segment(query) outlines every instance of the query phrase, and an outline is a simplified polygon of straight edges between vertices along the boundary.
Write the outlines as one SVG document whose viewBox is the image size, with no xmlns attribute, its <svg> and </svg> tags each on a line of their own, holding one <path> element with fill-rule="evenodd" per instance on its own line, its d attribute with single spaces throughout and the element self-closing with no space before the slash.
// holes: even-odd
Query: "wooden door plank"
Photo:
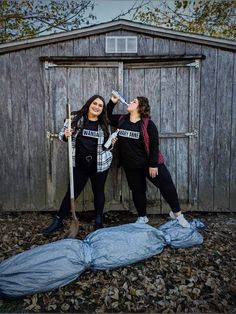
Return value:
<svg viewBox="0 0 236 314">
<path fill-rule="evenodd" d="M 98 83 L 99 79 L 99 75 L 98 68 L 94 68 L 90 67 L 92 68 L 83 68 L 83 78 L 82 76 L 83 84 L 83 95 L 84 103 L 91 97 L 96 94 L 99 94 L 99 87 Z M 86 186 L 83 192 L 84 207 L 83 208 L 85 211 L 90 210 L 94 210 L 93 199 L 93 195 L 90 180 L 86 185 Z"/>
<path fill-rule="evenodd" d="M 30 182 L 30 207 L 33 209 L 37 209 L 41 210 L 45 209 L 46 205 L 46 155 L 45 148 L 46 138 L 44 108 L 42 105 L 44 102 L 44 89 L 42 77 L 43 75 L 43 68 L 39 61 L 39 58 L 41 54 L 41 48 L 34 48 L 32 49 L 26 49 L 26 56 L 27 78 L 28 85 L 27 92 L 29 116 L 29 148 Z"/>
<path fill-rule="evenodd" d="M 189 67 L 181 67 L 176 69 L 177 73 L 176 82 L 177 89 L 176 98 L 176 131 L 182 133 L 186 132 L 191 131 L 189 123 L 189 99 L 190 95 L 189 76 Z M 187 203 L 189 194 L 188 180 L 189 172 L 188 173 L 189 163 L 188 159 L 189 151 L 189 138 L 181 138 L 176 141 L 176 187 L 179 198 L 183 203 Z"/>
<path fill-rule="evenodd" d="M 72 111 L 77 111 L 81 109 L 85 103 L 83 101 L 84 96 L 83 93 L 83 69 L 78 67 L 79 68 L 68 68 L 68 80 L 67 84 L 68 88 L 68 98 L 70 102 Z M 81 193 L 81 194 L 77 199 L 75 203 L 75 207 L 76 209 L 79 213 L 83 211 L 84 209 L 84 202 L 83 193 Z"/>
<path fill-rule="evenodd" d="M 161 71 L 161 112 L 160 133 L 176 132 L 176 122 L 175 118 L 176 114 L 176 68 L 162 68 Z M 174 183 L 176 183 L 176 139 L 170 139 L 162 139 L 162 150 L 165 158 L 166 164 L 171 174 Z M 165 205 L 162 199 L 162 213 L 168 212 L 170 210 L 169 207 Z"/>
<path fill-rule="evenodd" d="M 230 210 L 235 212 L 236 210 L 236 54 L 234 54 L 234 71 L 232 85 L 232 103 L 231 124 L 231 140 L 230 169 Z"/>
<path fill-rule="evenodd" d="M 215 156 L 214 179 L 214 211 L 228 211 L 229 207 L 230 171 L 230 149 L 231 145 L 230 141 L 231 133 L 231 118 L 232 94 L 233 68 L 232 66 L 233 62 L 233 53 L 220 50 L 218 50 L 217 82 L 216 95 L 216 110 L 215 133 Z"/>
<path fill-rule="evenodd" d="M 53 140 L 51 144 L 51 153 L 52 175 L 52 185 L 53 183 L 51 194 L 52 192 L 51 198 L 52 202 L 51 206 L 56 209 L 59 209 L 59 207 L 66 191 L 68 184 L 68 156 L 67 143 L 62 142 L 58 140 Z M 67 70 L 64 68 L 53 68 L 49 70 L 50 72 L 50 85 L 51 95 L 50 104 L 52 112 L 53 127 L 52 132 L 57 134 L 63 126 L 66 115 L 67 93 Z"/>
<path fill-rule="evenodd" d="M 26 55 L 24 50 L 11 53 L 10 58 L 11 83 L 12 89 L 11 88 L 12 108 L 12 122 L 14 137 L 14 177 L 12 183 L 15 189 L 15 210 L 30 210 L 30 180 L 29 157 L 29 134 L 28 130 L 29 126 L 28 120 L 29 114 L 28 107 L 27 92 L 26 59 Z"/>
<path fill-rule="evenodd" d="M 215 92 L 216 88 L 217 56 L 217 50 L 213 48 L 207 47 L 203 47 L 202 53 L 207 57 L 202 63 L 201 76 L 201 98 L 200 105 L 201 103 L 200 112 L 200 127 L 199 134 L 200 138 L 199 151 L 199 207 L 202 210 L 212 211 L 214 206 L 213 204 L 214 196 L 213 192 L 214 180 L 213 173 L 214 175 L 214 158 L 211 158 L 214 156 L 215 124 L 215 104 L 216 96 Z"/>
<path fill-rule="evenodd" d="M 15 180 L 14 163 L 14 140 L 13 125 L 14 125 L 12 120 L 13 116 L 11 94 L 11 87 L 10 64 L 10 59 L 9 54 L 5 54 L 0 56 L 1 79 L 0 80 L 0 105 L 1 109 L 0 114 L 0 118 L 2 122 L 0 141 L 1 148 L 0 179 L 0 196 L 1 194 L 0 210 L 15 210 L 15 191 L 14 184 Z"/>
<path fill-rule="evenodd" d="M 156 125 L 159 130 L 160 120 L 160 114 L 161 94 L 160 89 L 161 83 L 160 78 L 161 70 L 159 69 L 145 69 L 145 91 L 144 95 L 148 97 L 151 110 L 151 118 L 152 120 Z M 151 213 L 156 214 L 161 212 L 160 207 L 160 194 L 159 189 L 157 189 L 148 179 L 147 181 L 147 187 L 148 185 L 147 193 L 147 197 L 149 205 L 148 208 L 148 213 Z"/>
<path fill-rule="evenodd" d="M 199 195 L 198 191 L 199 185 L 199 152 L 199 114 L 200 92 L 200 68 L 190 67 L 190 90 L 189 113 L 189 123 L 190 127 L 189 128 L 190 132 L 197 132 L 197 136 L 191 136 L 189 139 L 189 195 L 190 205 L 191 210 L 197 210 L 199 207 Z"/>
<path fill-rule="evenodd" d="M 118 208 L 119 202 L 119 198 L 118 177 L 117 160 L 114 155 L 113 158 L 112 166 L 109 170 L 109 172 L 105 187 L 105 195 L 106 199 L 105 210 L 109 210 L 110 207 L 115 206 Z M 118 85 L 118 68 L 107 68 L 103 67 L 105 68 L 99 68 L 98 71 L 98 84 L 99 94 L 105 98 L 106 104 L 109 100 L 111 95 L 111 91 L 117 87 Z"/>
</svg>

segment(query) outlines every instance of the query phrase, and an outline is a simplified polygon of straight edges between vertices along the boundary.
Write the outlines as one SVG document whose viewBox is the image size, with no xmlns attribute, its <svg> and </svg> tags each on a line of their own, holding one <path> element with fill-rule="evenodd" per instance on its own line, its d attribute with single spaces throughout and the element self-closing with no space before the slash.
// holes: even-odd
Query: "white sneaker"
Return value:
<svg viewBox="0 0 236 314">
<path fill-rule="evenodd" d="M 181 226 L 186 228 L 190 228 L 190 224 L 189 223 L 185 218 L 183 214 L 181 214 L 176 218 Z"/>
<path fill-rule="evenodd" d="M 143 216 L 139 217 L 138 218 L 136 221 L 136 223 L 144 223 L 144 224 L 148 223 L 149 219 L 148 220 L 147 216 L 145 216 L 141 217 Z"/>
<path fill-rule="evenodd" d="M 176 216 L 173 211 L 171 211 L 170 210 L 169 215 L 171 219 L 176 219 Z"/>
<path fill-rule="evenodd" d="M 177 215 L 179 216 L 175 215 L 175 214 L 172 210 L 171 212 L 170 210 L 169 215 L 171 218 L 172 219 L 177 219 L 178 221 L 181 226 L 186 228 L 190 228 L 190 224 L 189 223 L 185 218 L 183 214 Z"/>
</svg>

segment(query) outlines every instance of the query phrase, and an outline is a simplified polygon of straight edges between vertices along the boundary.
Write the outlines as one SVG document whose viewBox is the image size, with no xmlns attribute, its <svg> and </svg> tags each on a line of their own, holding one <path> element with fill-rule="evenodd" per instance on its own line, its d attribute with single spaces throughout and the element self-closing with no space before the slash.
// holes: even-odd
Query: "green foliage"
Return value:
<svg viewBox="0 0 236 314">
<path fill-rule="evenodd" d="M 82 0 L 78 1 L 74 0 L 1 0 L 0 7 L 0 43 L 4 42 L 37 36 L 41 34 L 47 34 L 60 31 L 67 31 L 79 28 L 83 25 L 87 25 L 96 18 L 92 13 L 94 6 L 94 0 Z"/>
<path fill-rule="evenodd" d="M 168 0 L 164 0 L 160 7 L 155 7 L 147 6 L 141 10 L 140 9 L 134 18 L 146 23 L 182 31 L 198 33 L 211 36 L 227 38 L 232 39 L 236 39 L 236 0 L 176 0 L 171 2 Z"/>
</svg>

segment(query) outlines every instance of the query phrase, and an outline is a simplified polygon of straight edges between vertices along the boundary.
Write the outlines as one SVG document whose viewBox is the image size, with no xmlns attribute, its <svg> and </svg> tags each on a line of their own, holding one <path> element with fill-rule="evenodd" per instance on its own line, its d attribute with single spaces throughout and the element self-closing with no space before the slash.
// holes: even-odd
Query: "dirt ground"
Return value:
<svg viewBox="0 0 236 314">
<path fill-rule="evenodd" d="M 89 270 L 85 272 L 73 283 L 57 290 L 46 293 L 37 294 L 14 300 L 0 300 L 0 313 L 31 313 L 35 312 L 42 313 L 52 312 L 57 313 L 109 313 L 113 312 L 128 313 L 214 313 L 236 313 L 236 213 L 219 214 L 199 213 L 189 213 L 185 216 L 190 220 L 196 217 L 205 223 L 206 228 L 200 231 L 204 238 L 204 244 L 186 249 L 173 249 L 167 246 L 162 253 L 146 260 L 129 266 L 112 270 L 93 272 Z M 65 220 L 65 230 L 57 233 L 53 236 L 46 238 L 41 235 L 40 230 L 50 222 L 53 214 L 47 213 L 37 213 L 5 214 L 1 213 L 0 218 L 1 229 L 0 234 L 1 241 L 0 248 L 0 261 L 31 248 L 40 245 L 65 238 L 71 220 Z M 128 212 L 106 212 L 105 217 L 105 226 L 117 225 L 135 221 L 135 216 Z M 82 239 L 92 230 L 93 222 L 93 212 L 81 214 L 81 228 L 78 238 Z M 150 215 L 150 224 L 157 227 L 168 220 L 167 215 Z"/>
</svg>

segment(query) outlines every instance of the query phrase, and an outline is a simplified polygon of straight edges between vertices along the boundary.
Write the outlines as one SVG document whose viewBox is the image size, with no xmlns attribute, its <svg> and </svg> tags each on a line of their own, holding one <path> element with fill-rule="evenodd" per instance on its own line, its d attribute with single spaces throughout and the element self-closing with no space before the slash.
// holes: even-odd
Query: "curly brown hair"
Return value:
<svg viewBox="0 0 236 314">
<path fill-rule="evenodd" d="M 140 114 L 141 118 L 146 118 L 150 117 L 150 107 L 148 98 L 142 96 L 138 96 L 137 99 L 139 103 L 138 109 Z"/>
</svg>

